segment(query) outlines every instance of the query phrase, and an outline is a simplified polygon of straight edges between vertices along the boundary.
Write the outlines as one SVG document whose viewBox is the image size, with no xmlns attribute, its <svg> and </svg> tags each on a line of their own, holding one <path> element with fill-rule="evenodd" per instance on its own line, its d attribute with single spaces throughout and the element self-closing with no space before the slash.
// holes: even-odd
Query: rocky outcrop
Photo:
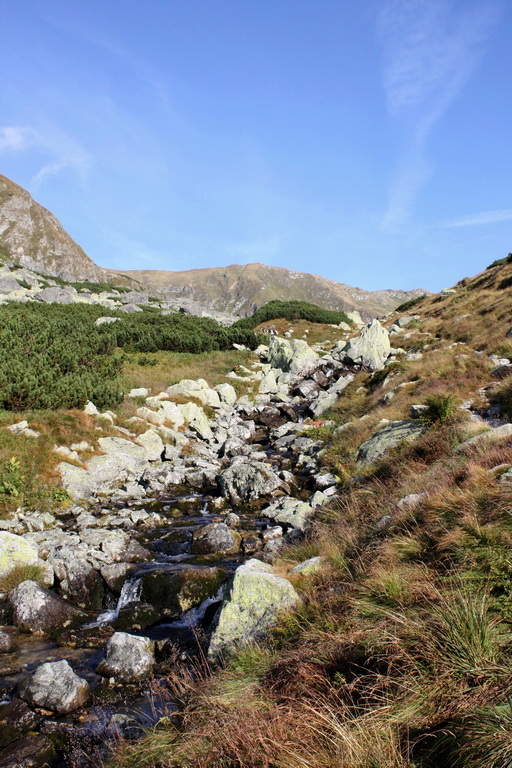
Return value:
<svg viewBox="0 0 512 768">
<path fill-rule="evenodd" d="M 66 660 L 41 664 L 32 675 L 19 686 L 19 696 L 32 706 L 51 710 L 59 714 L 68 714 L 83 706 L 90 697 L 90 688 L 86 680 L 76 675 Z"/>
<path fill-rule="evenodd" d="M 273 335 L 270 340 L 268 356 L 268 362 L 274 368 L 299 376 L 306 376 L 315 369 L 319 356 L 305 341 L 294 339 L 282 339 Z"/>
<path fill-rule="evenodd" d="M 360 445 L 357 454 L 357 466 L 359 469 L 372 464 L 385 455 L 387 451 L 404 443 L 409 443 L 413 442 L 426 432 L 427 426 L 423 423 L 416 421 L 395 421 L 390 423 Z"/>
<path fill-rule="evenodd" d="M 236 645 L 262 637 L 275 622 L 279 614 L 296 606 L 300 601 L 299 595 L 288 580 L 275 574 L 271 566 L 255 559 L 251 559 L 237 569 L 227 592 L 218 616 L 217 622 L 209 644 L 209 655 L 214 658 L 230 650 Z"/>
<path fill-rule="evenodd" d="M 150 674 L 155 663 L 154 648 L 154 642 L 146 637 L 135 636 L 124 632 L 116 632 L 107 643 L 105 657 L 98 666 L 97 671 L 100 675 L 125 682 L 133 682 L 147 678 Z"/>
</svg>

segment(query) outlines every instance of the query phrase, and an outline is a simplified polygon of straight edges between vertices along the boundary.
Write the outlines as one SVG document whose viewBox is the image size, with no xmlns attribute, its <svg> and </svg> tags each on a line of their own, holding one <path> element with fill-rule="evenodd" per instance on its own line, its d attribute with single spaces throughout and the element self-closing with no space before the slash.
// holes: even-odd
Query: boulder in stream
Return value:
<svg viewBox="0 0 512 768">
<path fill-rule="evenodd" d="M 90 694 L 89 685 L 86 680 L 76 675 L 66 659 L 55 662 L 48 662 L 39 666 L 32 675 L 19 685 L 19 694 L 29 705 L 50 710 L 59 714 L 67 714 L 74 711 L 82 706 L 88 701 Z"/>
<path fill-rule="evenodd" d="M 194 531 L 191 548 L 191 552 L 195 554 L 212 554 L 216 553 L 229 554 L 234 554 L 239 550 L 240 538 L 239 534 L 231 530 L 226 523 L 211 523 Z"/>
<path fill-rule="evenodd" d="M 98 674 L 125 682 L 132 682 L 144 679 L 150 675 L 155 661 L 154 652 L 154 642 L 148 638 L 133 635 L 123 632 L 116 632 L 107 643 L 105 658 L 101 661 L 97 668 Z"/>
<path fill-rule="evenodd" d="M 222 495 L 228 498 L 233 505 L 251 501 L 270 494 L 282 485 L 282 481 L 267 463 L 256 461 L 235 461 L 226 469 L 221 472 L 217 479 Z"/>
</svg>

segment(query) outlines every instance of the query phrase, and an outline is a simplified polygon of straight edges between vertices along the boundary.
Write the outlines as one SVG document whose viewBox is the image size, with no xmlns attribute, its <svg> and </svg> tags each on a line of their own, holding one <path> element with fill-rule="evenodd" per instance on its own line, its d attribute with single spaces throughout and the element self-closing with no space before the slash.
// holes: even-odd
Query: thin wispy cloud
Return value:
<svg viewBox="0 0 512 768">
<path fill-rule="evenodd" d="M 383 84 L 387 107 L 390 114 L 406 132 L 407 138 L 403 158 L 390 190 L 388 207 L 383 218 L 383 224 L 388 227 L 399 223 L 410 213 L 419 192 L 433 171 L 426 152 L 428 139 L 436 125 L 465 85 L 481 58 L 485 45 L 497 21 L 499 6 L 494 2 L 478 2 L 462 10 L 446 0 L 388 0 L 380 12 L 378 20 L 378 33 L 382 44 L 384 61 Z"/>
<path fill-rule="evenodd" d="M 92 158 L 79 142 L 59 127 L 51 124 L 47 124 L 37 130 L 26 126 L 0 126 L 0 153 L 4 154 L 18 152 L 35 151 L 49 158 L 31 179 L 31 186 L 36 187 L 42 183 L 47 177 L 53 176 L 63 171 L 68 170 L 76 174 L 81 182 L 85 180 L 87 173 L 92 162 Z"/>
<path fill-rule="evenodd" d="M 500 210 L 486 211 L 468 215 L 458 218 L 452 219 L 442 223 L 440 227 L 447 228 L 466 227 L 471 226 L 493 224 L 512 220 L 512 209 L 508 209 L 504 210 Z"/>
<path fill-rule="evenodd" d="M 29 129 L 17 126 L 0 126 L 0 152 L 6 153 L 4 152 L 20 151 L 25 149 L 31 145 L 32 141 Z"/>
</svg>

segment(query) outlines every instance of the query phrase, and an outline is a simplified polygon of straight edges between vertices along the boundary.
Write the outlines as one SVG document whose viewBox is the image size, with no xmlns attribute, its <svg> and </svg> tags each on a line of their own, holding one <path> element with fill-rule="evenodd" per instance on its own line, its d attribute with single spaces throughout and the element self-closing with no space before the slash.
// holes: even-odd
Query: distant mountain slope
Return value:
<svg viewBox="0 0 512 768">
<path fill-rule="evenodd" d="M 394 290 L 365 291 L 315 275 L 257 263 L 245 265 L 234 265 L 177 272 L 150 270 L 126 271 L 116 271 L 112 274 L 128 276 L 138 281 L 151 291 L 168 292 L 175 296 L 179 294 L 204 306 L 219 311 L 228 311 L 238 315 L 248 315 L 267 302 L 276 299 L 286 300 L 293 299 L 308 301 L 328 309 L 339 310 L 357 310 L 373 315 L 385 314 L 400 304 L 426 292 L 419 289 L 410 291 Z"/>
<path fill-rule="evenodd" d="M 82 249 L 68 234 L 54 215 L 35 201 L 27 191 L 4 176 L 0 174 L 0 254 L 29 268 L 56 275 L 65 275 L 73 279 L 105 280 L 106 273 L 89 258 Z"/>
<path fill-rule="evenodd" d="M 309 301 L 327 309 L 340 310 L 358 310 L 367 315 L 382 315 L 392 310 L 401 303 L 426 292 L 420 290 L 406 291 L 396 290 L 364 291 L 314 275 L 261 264 L 235 265 L 178 272 L 150 270 L 123 271 L 103 269 L 93 262 L 69 235 L 54 215 L 35 201 L 27 191 L 6 177 L 0 174 L 0 256 L 38 271 L 62 277 L 67 280 L 88 280 L 100 282 L 115 282 L 130 286 L 139 291 L 144 289 L 180 304 L 195 315 L 207 310 L 241 316 L 250 315 L 257 308 L 273 299 L 288 300 L 292 299 Z"/>
</svg>

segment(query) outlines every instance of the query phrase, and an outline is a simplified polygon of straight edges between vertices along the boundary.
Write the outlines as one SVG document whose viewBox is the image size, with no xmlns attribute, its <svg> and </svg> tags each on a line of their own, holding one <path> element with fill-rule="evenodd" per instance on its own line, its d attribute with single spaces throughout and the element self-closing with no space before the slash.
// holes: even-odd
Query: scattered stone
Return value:
<svg viewBox="0 0 512 768">
<path fill-rule="evenodd" d="M 149 394 L 149 389 L 142 387 L 138 388 L 131 389 L 127 396 L 131 398 L 147 398 Z"/>
<path fill-rule="evenodd" d="M 299 573 L 305 575 L 310 575 L 316 573 L 321 570 L 326 561 L 325 557 L 317 556 L 308 559 L 299 564 L 290 570 L 291 573 Z"/>
<path fill-rule="evenodd" d="M 352 339 L 344 346 L 339 351 L 340 359 L 350 364 L 355 365 L 372 370 L 381 370 L 391 350 L 388 331 L 382 327 L 378 320 L 374 320 L 366 325 L 357 339 Z"/>
<path fill-rule="evenodd" d="M 86 680 L 76 675 L 66 659 L 55 662 L 48 662 L 39 666 L 32 675 L 19 685 L 19 696 L 32 706 L 50 710 L 59 714 L 67 714 L 74 711 L 82 706 L 88 701 L 90 694 L 89 685 Z"/>
<path fill-rule="evenodd" d="M 5 653 L 10 651 L 12 647 L 12 639 L 9 634 L 5 632 L 0 630 L 0 653 Z"/>
</svg>

